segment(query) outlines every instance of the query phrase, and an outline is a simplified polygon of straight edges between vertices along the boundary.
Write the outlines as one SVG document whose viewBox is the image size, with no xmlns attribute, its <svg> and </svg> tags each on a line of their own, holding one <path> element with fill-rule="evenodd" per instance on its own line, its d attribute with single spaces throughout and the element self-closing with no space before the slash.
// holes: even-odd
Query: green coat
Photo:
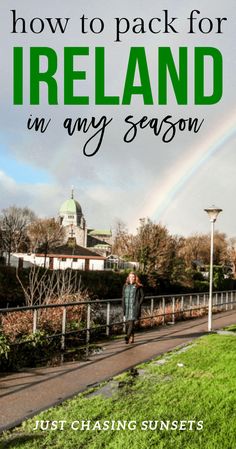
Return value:
<svg viewBox="0 0 236 449">
<path fill-rule="evenodd" d="M 122 297 L 122 301 L 123 313 L 125 317 L 126 321 L 133 320 L 137 320 L 140 318 L 141 312 L 141 306 L 144 298 L 144 294 L 143 289 L 141 286 L 137 286 L 134 284 L 125 284 L 123 288 Z"/>
</svg>

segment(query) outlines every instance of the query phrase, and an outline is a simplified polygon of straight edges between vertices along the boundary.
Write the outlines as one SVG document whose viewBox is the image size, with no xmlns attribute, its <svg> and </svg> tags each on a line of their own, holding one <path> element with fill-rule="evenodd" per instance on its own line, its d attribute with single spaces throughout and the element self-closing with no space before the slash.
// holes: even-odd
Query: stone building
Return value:
<svg viewBox="0 0 236 449">
<path fill-rule="evenodd" d="M 82 212 L 82 209 L 79 203 L 74 198 L 74 194 L 72 189 L 71 198 L 64 201 L 60 208 L 59 213 L 59 217 L 61 225 L 65 228 L 65 238 L 67 242 L 69 238 L 75 238 L 76 244 L 85 247 L 87 246 L 87 233 L 86 222 Z"/>
<path fill-rule="evenodd" d="M 74 193 L 72 188 L 71 197 L 62 203 L 59 212 L 59 218 L 60 222 L 65 229 L 65 242 L 75 242 L 75 244 L 89 249 L 103 256 L 108 256 L 111 252 L 112 238 L 112 234 L 111 230 L 104 230 L 88 228 L 87 227 L 86 221 L 82 211 L 81 205 L 79 203 L 74 197 Z"/>
<path fill-rule="evenodd" d="M 87 231 L 87 247 L 92 249 L 98 253 L 104 255 L 108 255 L 111 253 L 112 239 L 112 234 L 111 230 L 89 229 Z"/>
</svg>

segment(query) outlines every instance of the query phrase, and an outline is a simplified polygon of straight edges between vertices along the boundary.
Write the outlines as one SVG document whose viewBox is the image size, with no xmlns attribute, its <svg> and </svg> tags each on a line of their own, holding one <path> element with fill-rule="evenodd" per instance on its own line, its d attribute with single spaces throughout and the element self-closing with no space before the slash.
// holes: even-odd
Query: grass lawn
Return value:
<svg viewBox="0 0 236 449">
<path fill-rule="evenodd" d="M 236 336 L 214 334 L 204 337 L 196 341 L 186 350 L 175 351 L 153 361 L 138 366 L 137 369 L 116 377 L 110 382 L 80 395 L 23 423 L 22 426 L 4 434 L 0 441 L 0 448 L 59 449 L 145 449 L 153 448 L 168 449 L 236 449 Z M 53 429 L 43 430 L 34 430 L 38 420 L 44 429 L 49 425 Z M 82 430 L 82 425 L 90 427 L 90 430 Z M 123 430 L 116 430 L 120 425 L 127 427 Z M 72 423 L 77 430 L 71 430 Z"/>
<path fill-rule="evenodd" d="M 225 330 L 233 332 L 236 332 L 236 325 L 234 324 L 235 325 L 228 326 L 224 328 Z"/>
</svg>

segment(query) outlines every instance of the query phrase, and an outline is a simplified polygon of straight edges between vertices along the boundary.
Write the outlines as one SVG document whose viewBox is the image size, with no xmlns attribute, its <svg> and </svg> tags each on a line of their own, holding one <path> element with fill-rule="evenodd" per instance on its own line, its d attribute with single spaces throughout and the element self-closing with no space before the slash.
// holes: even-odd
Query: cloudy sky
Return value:
<svg viewBox="0 0 236 449">
<path fill-rule="evenodd" d="M 76 198 L 80 203 L 89 227 L 110 228 L 117 218 L 123 220 L 132 232 L 137 228 L 139 218 L 148 217 L 167 226 L 171 233 L 187 235 L 197 232 L 209 232 L 209 222 L 203 209 L 214 204 L 224 209 L 217 221 L 218 230 L 236 237 L 235 178 L 236 154 L 236 59 L 235 55 L 236 23 L 235 0 L 220 1 L 212 0 L 165 0 L 121 0 L 117 1 L 109 0 L 69 0 L 63 4 L 56 0 L 47 1 L 25 0 L 16 1 L 2 0 L 0 6 L 0 53 L 2 60 L 0 67 L 0 186 L 1 190 L 0 209 L 15 204 L 19 206 L 29 206 L 40 216 L 56 216 L 61 203 L 70 196 L 70 191 L 73 184 Z M 95 47 L 105 47 L 106 94 L 122 97 L 131 46 L 145 48 L 154 105 L 144 105 L 142 95 L 133 95 L 130 105 L 95 105 Z M 194 105 L 194 47 L 216 47 L 223 56 L 223 94 L 221 100 L 213 105 Z M 158 103 L 158 47 L 170 47 L 178 69 L 178 47 L 187 47 L 188 57 L 188 105 L 178 105 L 168 77 L 168 100 L 166 106 Z M 29 47 L 51 47 L 57 54 L 58 64 L 55 76 L 58 87 L 58 105 L 48 105 L 47 89 L 42 85 L 40 93 L 40 105 L 30 105 L 30 68 Z M 182 119 L 196 118 L 199 122 L 204 121 L 198 133 L 177 130 L 175 136 L 170 143 L 162 142 L 165 123 L 156 137 L 152 128 L 138 129 L 136 138 L 130 143 L 125 143 L 123 139 L 129 127 L 125 120 L 130 114 L 136 123 L 144 116 L 158 119 L 159 123 L 170 114 L 174 123 Z M 64 47 L 89 47 L 89 55 L 75 58 L 74 69 L 86 71 L 86 79 L 74 82 L 74 94 L 89 96 L 89 105 L 64 105 L 64 88 L 63 53 Z M 112 120 L 106 128 L 101 146 L 96 155 L 87 158 L 83 153 L 83 146 L 95 131 L 90 128 L 87 134 L 76 131 L 71 137 L 63 127 L 64 119 L 93 118 L 97 123 L 103 115 Z M 13 69 L 12 56 L 14 47 L 23 47 L 24 66 L 23 81 L 23 105 L 13 105 Z M 27 122 L 30 117 L 51 119 L 45 134 L 27 129 Z M 69 18 L 65 33 L 51 33 L 47 19 L 56 17 Z M 211 95 L 213 87 L 212 58 L 206 58 L 204 79 L 206 95 Z M 189 34 L 189 15 L 194 8 L 200 11 L 193 23 L 195 33 Z M 120 42 L 116 42 L 116 18 L 120 19 L 120 30 L 124 31 L 129 22 L 129 31 L 120 35 Z M 165 32 L 165 14 L 169 19 L 176 31 Z M 133 33 L 142 18 L 145 33 Z M 81 18 L 87 17 L 85 33 L 81 31 Z M 97 142 L 94 138 L 87 148 L 91 153 Z M 18 20 L 13 34 L 13 9 Z M 101 18 L 105 29 L 99 34 L 100 21 L 94 18 Z M 42 58 L 41 71 L 47 68 L 46 58 Z M 219 18 L 226 18 L 221 23 L 222 33 L 218 33 Z M 137 70 L 134 84 L 141 85 Z M 154 18 L 152 24 L 156 33 L 151 33 L 149 23 Z M 94 32 L 89 29 L 88 23 L 92 23 Z"/>
</svg>

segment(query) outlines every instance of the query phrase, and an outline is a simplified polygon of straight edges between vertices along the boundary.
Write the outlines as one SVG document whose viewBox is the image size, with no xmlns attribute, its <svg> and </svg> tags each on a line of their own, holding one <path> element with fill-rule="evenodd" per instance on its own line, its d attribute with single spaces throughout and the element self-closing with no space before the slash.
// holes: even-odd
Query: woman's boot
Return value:
<svg viewBox="0 0 236 449">
<path fill-rule="evenodd" d="M 134 335 L 131 335 L 129 341 L 129 343 L 134 343 Z"/>
</svg>

